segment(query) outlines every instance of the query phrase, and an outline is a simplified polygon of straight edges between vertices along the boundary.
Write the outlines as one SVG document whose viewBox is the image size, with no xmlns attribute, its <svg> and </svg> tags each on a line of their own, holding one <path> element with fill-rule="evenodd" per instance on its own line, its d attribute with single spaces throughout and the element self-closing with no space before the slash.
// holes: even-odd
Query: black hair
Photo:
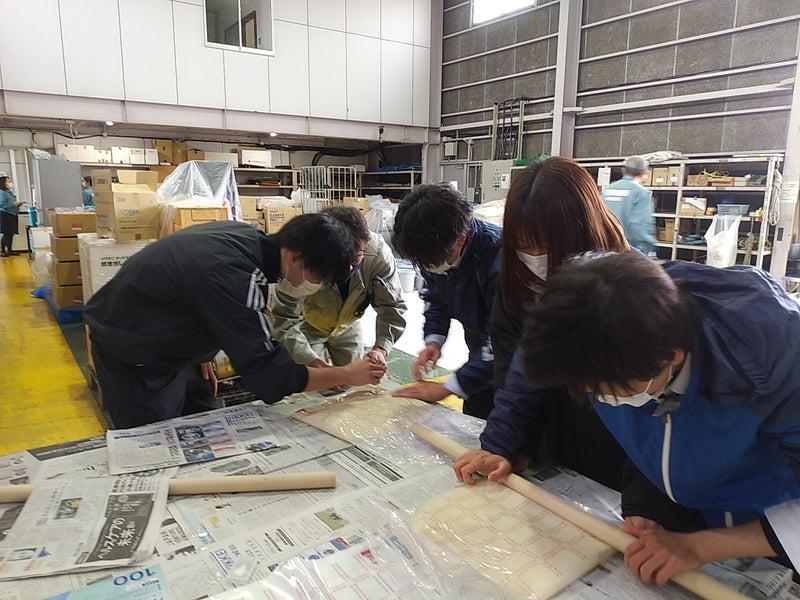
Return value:
<svg viewBox="0 0 800 600">
<path fill-rule="evenodd" d="M 8 185 L 9 177 L 4 175 L 0 177 L 0 189 L 8 189 Z"/>
<path fill-rule="evenodd" d="M 357 242 L 368 243 L 371 239 L 370 232 L 366 220 L 359 210 L 350 206 L 333 206 L 325 208 L 320 212 L 323 214 L 328 214 L 345 225 L 348 229 L 353 237 Z"/>
<path fill-rule="evenodd" d="M 84 176 L 83 179 L 84 180 L 86 181 L 87 185 L 91 187 L 93 185 L 93 181 L 91 176 Z"/>
<path fill-rule="evenodd" d="M 468 232 L 472 224 L 472 206 L 465 196 L 448 184 L 423 184 L 417 186 L 401 201 L 395 218 L 392 239 L 392 245 L 400 255 L 423 267 L 438 265 L 444 262 L 452 251 L 458 236 Z"/>
<path fill-rule="evenodd" d="M 619 253 L 589 253 L 567 261 L 549 281 L 541 300 L 531 307 L 526 320 L 521 344 L 526 376 L 537 387 L 550 388 L 565 385 L 576 398 L 586 397 L 586 392 L 597 393 L 602 383 L 618 390 L 630 391 L 634 382 L 645 381 L 658 375 L 672 359 L 676 350 L 690 351 L 697 326 L 697 308 L 691 296 L 680 288 L 659 265 L 635 250 Z"/>
<path fill-rule="evenodd" d="M 300 253 L 305 267 L 322 280 L 335 280 L 346 276 L 355 260 L 356 252 L 356 244 L 348 228 L 340 221 L 327 214 L 316 213 L 298 215 L 290 220 L 275 234 L 280 246 Z"/>
</svg>

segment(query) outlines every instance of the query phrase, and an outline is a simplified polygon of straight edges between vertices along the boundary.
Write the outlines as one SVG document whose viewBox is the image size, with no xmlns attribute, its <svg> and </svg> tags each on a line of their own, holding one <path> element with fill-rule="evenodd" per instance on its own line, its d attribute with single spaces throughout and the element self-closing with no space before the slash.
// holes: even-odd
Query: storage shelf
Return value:
<svg viewBox="0 0 800 600">
<path fill-rule="evenodd" d="M 81 162 L 83 163 L 79 163 L 81 167 L 112 168 L 133 168 L 148 169 L 149 167 L 164 166 L 173 166 L 171 165 L 157 165 L 137 164 L 121 163 L 123 164 L 115 163 L 85 163 Z"/>
<path fill-rule="evenodd" d="M 691 186 L 681 188 L 686 191 L 705 191 L 728 192 L 737 192 L 741 191 L 748 192 L 766 192 L 766 186 L 729 186 L 725 187 L 721 186 L 707 186 L 703 187 Z"/>
<path fill-rule="evenodd" d="M 269 189 L 294 189 L 294 186 L 289 185 L 269 186 L 265 186 L 253 184 L 237 184 L 237 187 L 242 188 L 246 188 Z"/>
<path fill-rule="evenodd" d="M 267 168 L 245 167 L 234 167 L 234 171 L 251 172 L 259 172 L 282 173 L 291 173 L 296 172 L 300 173 L 298 169 L 289 169 Z"/>
<path fill-rule="evenodd" d="M 650 186 L 643 186 L 652 191 L 676 191 L 676 192 L 681 188 L 677 187 L 670 187 L 662 186 L 664 187 Z"/>
<path fill-rule="evenodd" d="M 694 220 L 709 220 L 713 219 L 715 215 L 707 215 L 697 216 L 683 215 L 671 213 L 653 213 L 654 218 L 655 217 Z M 752 218 L 748 216 L 742 216 L 741 219 L 742 222 L 748 222 L 752 220 Z"/>
<path fill-rule="evenodd" d="M 674 245 L 675 248 L 685 250 L 689 250 L 707 252 L 707 246 L 701 245 L 681 244 L 679 243 Z M 654 246 L 666 248 L 673 248 L 673 244 L 666 242 L 656 242 Z M 737 250 L 737 254 L 742 255 L 747 254 L 747 251 L 741 250 Z M 759 255 L 757 249 L 750 251 L 753 256 Z M 771 250 L 764 250 L 763 255 L 767 256 L 771 254 Z"/>
<path fill-rule="evenodd" d="M 422 170 L 403 170 L 401 171 L 385 171 L 375 172 L 362 172 L 356 173 L 360 176 L 369 175 L 393 175 L 410 174 L 412 173 L 422 175 Z"/>
</svg>

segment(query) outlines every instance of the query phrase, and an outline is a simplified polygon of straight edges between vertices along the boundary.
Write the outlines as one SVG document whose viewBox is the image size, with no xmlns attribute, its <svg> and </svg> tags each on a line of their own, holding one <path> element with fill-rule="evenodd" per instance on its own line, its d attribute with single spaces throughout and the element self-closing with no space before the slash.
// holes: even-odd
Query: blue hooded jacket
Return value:
<svg viewBox="0 0 800 600">
<path fill-rule="evenodd" d="M 715 268 L 686 262 L 666 263 L 667 274 L 697 301 L 702 324 L 691 349 L 690 376 L 687 390 L 672 407 L 659 407 L 655 399 L 640 407 L 594 403 L 595 410 L 642 474 L 675 503 L 701 510 L 709 528 L 742 524 L 765 516 L 796 567 L 800 564 L 799 524 L 800 514 L 800 307 L 766 272 L 750 267 Z"/>
<path fill-rule="evenodd" d="M 489 334 L 489 318 L 500 269 L 500 240 L 502 232 L 500 227 L 474 218 L 460 262 L 457 267 L 441 275 L 422 270 L 425 287 L 421 295 L 426 304 L 424 312 L 425 319 L 424 336 L 427 341 L 431 336 L 443 343 L 449 333 L 450 319 L 457 319 L 464 328 L 466 341 L 469 351 L 469 359 L 455 374 L 461 388 L 467 396 L 492 381 L 493 369 L 493 359 Z"/>
</svg>

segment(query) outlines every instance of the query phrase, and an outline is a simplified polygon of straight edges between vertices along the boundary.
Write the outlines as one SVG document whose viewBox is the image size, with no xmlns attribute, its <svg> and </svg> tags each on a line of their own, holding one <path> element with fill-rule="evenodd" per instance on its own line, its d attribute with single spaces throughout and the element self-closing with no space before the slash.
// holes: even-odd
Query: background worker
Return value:
<svg viewBox="0 0 800 600">
<path fill-rule="evenodd" d="M 0 176 L 0 256 L 7 257 L 12 254 L 12 249 L 13 237 L 18 231 L 18 214 L 19 208 L 23 203 L 17 201 L 10 178 L 6 176 Z"/>
<path fill-rule="evenodd" d="M 385 365 L 366 359 L 341 367 L 322 369 L 296 364 L 285 349 L 273 341 L 271 327 L 266 315 L 268 283 L 275 283 L 287 293 L 299 297 L 315 293 L 325 280 L 343 277 L 355 260 L 355 244 L 347 228 L 327 214 L 308 214 L 294 217 L 276 235 L 268 235 L 244 223 L 224 221 L 190 227 L 158 240 L 129 259 L 115 277 L 91 298 L 83 316 L 90 327 L 94 363 L 103 397 L 117 427 L 132 427 L 210 408 L 216 382 L 210 362 L 220 348 L 227 354 L 246 388 L 270 404 L 289 394 L 346 385 L 377 383 L 385 372 Z M 204 394 L 187 396 L 187 388 L 196 384 L 200 375 L 207 380 Z"/>
<path fill-rule="evenodd" d="M 622 169 L 623 177 L 603 189 L 602 196 L 604 203 L 616 216 L 622 225 L 626 238 L 631 245 L 646 255 L 650 255 L 654 250 L 656 240 L 654 236 L 655 226 L 653 215 L 652 193 L 641 184 L 646 178 L 649 168 L 648 161 L 640 156 L 631 156 L 626 159 Z"/>
<path fill-rule="evenodd" d="M 440 401 L 452 392 L 464 399 L 463 413 L 486 419 L 493 406 L 493 353 L 489 333 L 489 318 L 500 268 L 500 227 L 473 218 L 471 204 L 466 197 L 448 184 L 426 184 L 415 187 L 400 203 L 395 219 L 392 243 L 399 254 L 420 266 L 425 285 L 421 296 L 425 302 L 424 347 L 413 365 L 414 376 L 421 381 L 428 365 L 437 363 L 449 332 L 451 319 L 456 319 L 463 325 L 465 338 L 470 358 L 444 384 L 422 381 L 394 392 L 396 396 L 409 397 L 430 402 Z"/>
<path fill-rule="evenodd" d="M 376 313 L 376 337 L 372 352 L 382 363 L 405 327 L 404 313 L 406 309 L 392 251 L 380 235 L 370 232 L 363 215 L 355 207 L 335 206 L 322 211 L 341 222 L 350 232 L 356 243 L 356 256 L 350 271 L 342 278 L 325 282 L 317 292 L 304 298 L 295 298 L 278 289 L 273 298 L 272 307 L 276 340 L 280 342 L 298 363 L 313 367 L 342 366 L 359 359 L 363 353 L 359 321 L 368 306 L 372 305 Z M 324 359 L 327 353 L 330 363 Z"/>
<path fill-rule="evenodd" d="M 546 387 L 565 385 L 576 394 L 590 395 L 594 409 L 637 467 L 627 475 L 622 495 L 623 530 L 638 539 L 625 552 L 625 564 L 644 581 L 663 584 L 675 574 L 720 559 L 769 556 L 800 571 L 800 369 L 800 307 L 764 270 L 743 266 L 722 269 L 681 261 L 659 265 L 636 252 L 575 258 L 559 270 L 527 320 L 522 342 L 526 375 L 534 384 Z"/>
<path fill-rule="evenodd" d="M 94 197 L 94 193 L 92 185 L 92 178 L 87 176 L 82 178 L 82 202 L 84 208 L 95 209 Z"/>
</svg>

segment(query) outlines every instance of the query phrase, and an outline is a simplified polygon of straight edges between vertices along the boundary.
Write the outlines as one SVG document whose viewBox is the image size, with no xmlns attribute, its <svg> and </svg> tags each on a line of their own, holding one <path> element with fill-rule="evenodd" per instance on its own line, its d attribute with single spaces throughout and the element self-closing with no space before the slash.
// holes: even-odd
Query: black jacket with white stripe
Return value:
<svg viewBox="0 0 800 600">
<path fill-rule="evenodd" d="M 308 375 L 306 367 L 296 364 L 284 348 L 272 340 L 271 324 L 264 313 L 268 282 L 276 282 L 280 276 L 280 247 L 276 239 L 246 224 L 227 221 L 194 226 L 170 235 L 146 247 L 127 261 L 116 275 L 90 299 L 83 316 L 92 330 L 92 342 L 122 362 L 167 372 L 210 360 L 220 348 L 228 355 L 246 387 L 267 403 L 306 388 Z"/>
</svg>

